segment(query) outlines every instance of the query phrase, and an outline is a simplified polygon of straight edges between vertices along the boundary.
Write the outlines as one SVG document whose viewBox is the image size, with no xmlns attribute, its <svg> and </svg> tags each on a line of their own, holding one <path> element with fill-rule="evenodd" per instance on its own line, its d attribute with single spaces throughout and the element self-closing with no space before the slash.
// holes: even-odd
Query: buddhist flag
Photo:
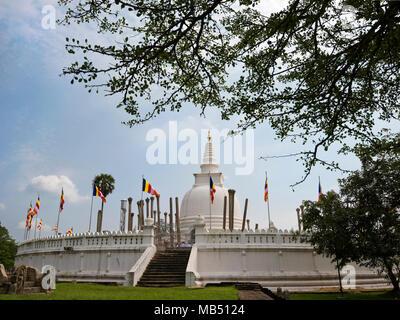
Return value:
<svg viewBox="0 0 400 320">
<path fill-rule="evenodd" d="M 30 206 L 28 210 L 26 221 L 26 227 L 28 227 L 32 214 L 33 214 L 32 203 L 30 203 Z"/>
<path fill-rule="evenodd" d="M 105 202 L 106 202 L 106 198 L 104 196 L 96 185 L 94 185 L 93 192 L 93 196 L 96 196 L 101 197 L 102 201 Z"/>
<path fill-rule="evenodd" d="M 213 203 L 214 197 L 214 195 L 216 191 L 215 186 L 211 177 L 210 175 L 210 189 L 211 203 Z"/>
<path fill-rule="evenodd" d="M 34 216 L 38 213 L 40 206 L 40 199 L 38 196 L 38 199 L 36 203 L 35 208 L 33 211 L 32 216 Z"/>
<path fill-rule="evenodd" d="M 65 202 L 64 196 L 63 189 L 62 190 L 60 202 L 60 209 L 59 207 L 60 214 L 63 209 L 63 206 Z"/>
<path fill-rule="evenodd" d="M 33 215 L 30 215 L 28 219 L 29 219 L 28 230 L 29 231 L 30 230 L 32 225 Z"/>
<path fill-rule="evenodd" d="M 65 233 L 68 234 L 72 234 L 73 228 L 72 227 Z"/>
<path fill-rule="evenodd" d="M 160 196 L 154 188 L 152 188 L 151 184 L 145 179 L 143 177 L 142 187 L 142 191 L 156 196 L 156 197 L 160 197 Z"/>
<path fill-rule="evenodd" d="M 322 198 L 322 194 L 323 196 L 321 185 L 319 180 L 318 196 L 318 200 L 319 202 Z"/>
<path fill-rule="evenodd" d="M 57 231 L 58 229 L 58 227 L 56 225 L 53 229 L 53 231 Z"/>
<path fill-rule="evenodd" d="M 265 184 L 264 197 L 264 201 L 267 202 L 268 200 L 268 180 L 266 176 Z"/>
<path fill-rule="evenodd" d="M 37 227 L 40 231 L 42 228 L 42 221 L 41 219 Z"/>
</svg>

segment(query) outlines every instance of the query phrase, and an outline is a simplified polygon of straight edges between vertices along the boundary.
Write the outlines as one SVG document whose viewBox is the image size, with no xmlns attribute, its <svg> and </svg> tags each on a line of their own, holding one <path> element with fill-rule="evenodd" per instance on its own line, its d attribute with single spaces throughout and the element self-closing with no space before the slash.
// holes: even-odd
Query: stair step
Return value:
<svg viewBox="0 0 400 320">
<path fill-rule="evenodd" d="M 37 287 L 39 286 L 35 287 L 24 287 L 23 292 L 25 294 L 38 293 L 42 292 L 42 291 L 41 287 Z"/>
<path fill-rule="evenodd" d="M 185 276 L 187 265 L 190 255 L 190 249 L 180 250 L 181 249 L 173 250 L 169 249 L 169 250 L 158 252 L 156 254 L 150 262 L 147 267 L 141 278 L 137 284 L 138 286 L 147 287 L 164 287 L 185 286 Z"/>
</svg>

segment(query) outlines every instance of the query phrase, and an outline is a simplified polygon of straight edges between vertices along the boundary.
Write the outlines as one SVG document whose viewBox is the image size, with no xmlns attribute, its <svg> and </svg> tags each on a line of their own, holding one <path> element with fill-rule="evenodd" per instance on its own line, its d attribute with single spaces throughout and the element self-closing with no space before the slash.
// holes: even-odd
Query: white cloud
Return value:
<svg viewBox="0 0 400 320">
<path fill-rule="evenodd" d="M 0 201 L 0 211 L 3 210 L 5 210 L 6 206 L 2 203 Z"/>
<path fill-rule="evenodd" d="M 76 186 L 69 177 L 62 175 L 61 176 L 51 175 L 46 176 L 40 175 L 41 176 L 34 177 L 31 181 L 30 186 L 34 188 L 39 191 L 43 191 L 60 195 L 62 187 L 63 188 L 65 200 L 74 203 L 91 198 L 89 196 L 85 196 L 79 195 L 79 192 Z"/>
</svg>

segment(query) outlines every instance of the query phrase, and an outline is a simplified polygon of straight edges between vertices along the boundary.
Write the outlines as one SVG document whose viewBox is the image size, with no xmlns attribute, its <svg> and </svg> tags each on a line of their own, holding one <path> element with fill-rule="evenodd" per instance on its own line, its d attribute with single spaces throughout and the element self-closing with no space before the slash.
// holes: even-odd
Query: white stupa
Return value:
<svg viewBox="0 0 400 320">
<path fill-rule="evenodd" d="M 195 182 L 191 189 L 184 195 L 180 208 L 180 226 L 183 239 L 190 239 L 190 235 L 199 215 L 204 217 L 204 221 L 207 229 L 216 229 L 223 229 L 223 224 L 224 197 L 227 196 L 226 223 L 226 229 L 229 229 L 228 220 L 229 213 L 228 208 L 229 201 L 228 190 L 224 186 L 224 177 L 222 173 L 217 171 L 219 167 L 215 160 L 210 134 L 209 134 L 204 153 L 202 164 L 200 165 L 201 173 L 194 173 Z M 234 229 L 240 229 L 242 225 L 242 215 L 239 202 L 235 194 L 234 201 Z M 210 175 L 212 179 L 216 190 L 214 196 L 214 200 L 212 204 L 210 198 Z"/>
</svg>

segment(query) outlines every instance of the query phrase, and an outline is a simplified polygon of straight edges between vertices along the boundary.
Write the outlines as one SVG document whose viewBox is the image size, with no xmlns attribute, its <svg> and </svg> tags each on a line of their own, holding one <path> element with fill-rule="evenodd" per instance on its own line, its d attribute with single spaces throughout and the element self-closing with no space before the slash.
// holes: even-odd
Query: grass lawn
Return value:
<svg viewBox="0 0 400 320">
<path fill-rule="evenodd" d="M 220 287 L 212 286 L 204 288 L 188 288 L 184 287 L 162 288 L 134 287 L 129 287 L 82 283 L 57 283 L 55 291 L 50 294 L 11 295 L 0 294 L 0 300 L 238 300 L 238 290 L 233 286 L 224 286 Z"/>
<path fill-rule="evenodd" d="M 340 293 L 294 293 L 290 294 L 290 299 L 293 300 L 399 300 L 400 302 L 400 297 L 393 297 L 390 293 L 390 291 L 373 291 L 369 292 L 345 292 L 342 298 Z"/>
</svg>

